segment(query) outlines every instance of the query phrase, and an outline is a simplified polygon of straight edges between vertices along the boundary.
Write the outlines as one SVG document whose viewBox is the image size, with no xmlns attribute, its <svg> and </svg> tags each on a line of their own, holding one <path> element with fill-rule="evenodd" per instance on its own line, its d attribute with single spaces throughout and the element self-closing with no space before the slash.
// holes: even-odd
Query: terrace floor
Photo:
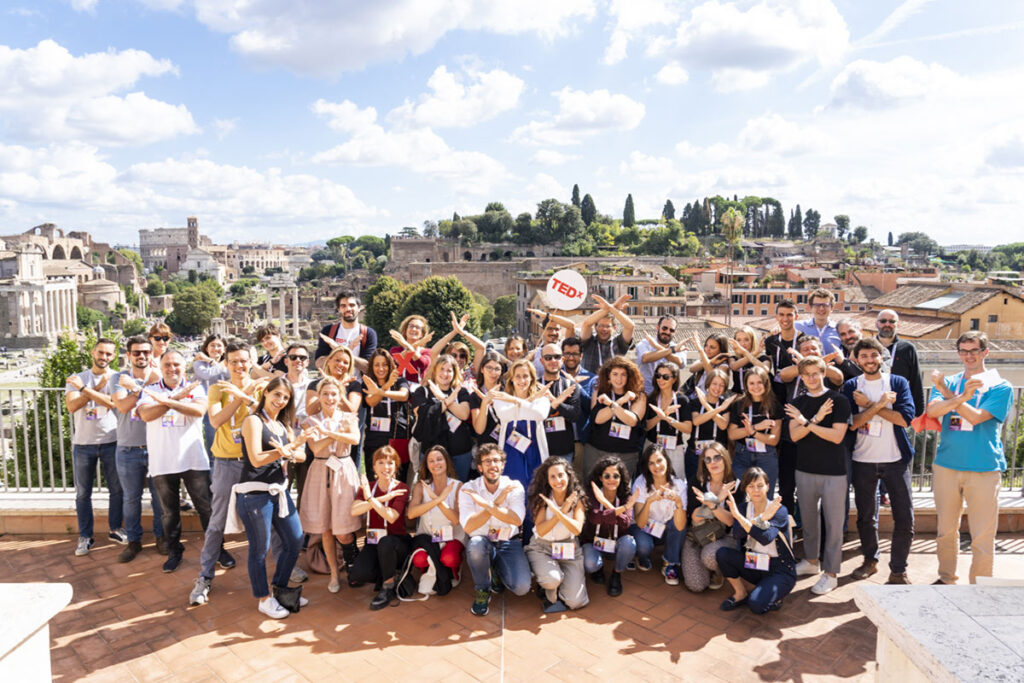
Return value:
<svg viewBox="0 0 1024 683">
<path fill-rule="evenodd" d="M 209 605 L 188 608 L 186 600 L 197 571 L 201 534 L 187 534 L 185 558 L 177 573 L 163 574 L 151 542 L 132 564 L 116 563 L 121 547 L 100 541 L 88 557 L 74 557 L 75 536 L 7 535 L 0 537 L 0 582 L 46 581 L 71 583 L 74 601 L 51 621 L 51 651 L 54 680 L 156 681 L 161 680 L 354 680 L 377 676 L 379 680 L 585 680 L 589 679 L 640 680 L 769 681 L 867 680 L 875 678 L 875 628 L 855 607 L 850 573 L 860 562 L 857 541 L 848 536 L 839 588 L 825 597 L 810 594 L 815 578 L 803 577 L 781 611 L 758 617 L 743 609 L 726 614 L 717 608 L 729 589 L 695 595 L 680 587 L 668 587 L 658 572 L 626 572 L 624 595 L 610 599 L 601 587 L 590 584 L 591 604 L 576 613 L 543 615 L 536 597 L 494 596 L 488 616 L 479 619 L 469 612 L 472 585 L 468 578 L 448 596 L 370 612 L 370 587 L 327 593 L 325 576 L 313 575 L 303 591 L 312 604 L 281 622 L 266 619 L 256 611 L 245 568 L 246 542 L 227 543 L 240 562 L 235 570 L 218 570 Z M 1006 534 L 997 538 L 996 575 L 1012 577 L 1024 576 L 1024 534 Z M 936 578 L 935 537 L 923 536 L 914 541 L 909 570 L 914 583 L 929 583 Z M 886 566 L 868 581 L 883 583 L 888 574 Z M 966 577 L 970 556 L 961 555 L 960 575 Z"/>
</svg>

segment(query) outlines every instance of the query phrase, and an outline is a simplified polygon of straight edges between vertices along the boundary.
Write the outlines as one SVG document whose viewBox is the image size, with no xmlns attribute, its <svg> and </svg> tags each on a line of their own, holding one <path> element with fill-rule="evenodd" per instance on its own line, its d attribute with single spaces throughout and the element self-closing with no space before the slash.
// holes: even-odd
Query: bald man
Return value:
<svg viewBox="0 0 1024 683">
<path fill-rule="evenodd" d="M 877 338 L 886 349 L 890 356 L 891 372 L 908 380 L 914 404 L 915 416 L 921 415 L 925 411 L 925 406 L 921 373 L 916 347 L 910 342 L 898 338 L 897 333 L 899 322 L 899 314 L 892 309 L 886 309 L 879 312 L 876 320 Z"/>
</svg>

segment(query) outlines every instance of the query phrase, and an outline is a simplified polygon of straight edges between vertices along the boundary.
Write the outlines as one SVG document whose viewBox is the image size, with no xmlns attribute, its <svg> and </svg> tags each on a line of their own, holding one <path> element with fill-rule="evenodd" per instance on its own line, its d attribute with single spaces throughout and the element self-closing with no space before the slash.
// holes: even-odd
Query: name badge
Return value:
<svg viewBox="0 0 1024 683">
<path fill-rule="evenodd" d="M 575 543 L 571 542 L 553 542 L 551 549 L 551 558 L 557 560 L 571 560 L 575 559 Z"/>
<path fill-rule="evenodd" d="M 371 431 L 384 432 L 390 432 L 390 418 L 386 417 L 371 417 L 370 426 Z"/>
<path fill-rule="evenodd" d="M 613 438 L 617 438 L 627 440 L 630 438 L 631 430 L 632 428 L 628 425 L 618 422 L 612 421 L 609 430 L 609 435 Z"/>
<path fill-rule="evenodd" d="M 93 421 L 103 419 L 106 415 L 108 409 L 103 406 L 99 406 L 92 402 L 87 405 L 85 414 L 86 420 Z"/>
<path fill-rule="evenodd" d="M 490 434 L 490 438 L 494 440 L 496 442 L 499 438 L 500 434 L 500 430 L 499 426 L 495 426 L 495 427 Z"/>
<path fill-rule="evenodd" d="M 331 455 L 327 460 L 325 464 L 328 469 L 336 473 L 339 472 L 342 466 L 342 460 L 336 456 Z"/>
<path fill-rule="evenodd" d="M 463 421 L 451 413 L 446 411 L 446 420 L 448 425 L 449 431 L 453 433 L 457 431 L 462 424 Z"/>
<path fill-rule="evenodd" d="M 142 421 L 138 414 L 137 407 L 132 409 L 129 413 L 129 417 L 130 421 Z"/>
<path fill-rule="evenodd" d="M 374 529 L 368 528 L 366 532 L 366 543 L 377 545 L 387 534 L 387 529 Z"/>
<path fill-rule="evenodd" d="M 677 435 L 672 435 L 658 434 L 656 440 L 658 446 L 667 451 L 669 450 L 673 450 L 677 447 L 678 439 Z"/>
<path fill-rule="evenodd" d="M 950 416 L 949 427 L 950 431 L 968 432 L 973 430 L 974 425 L 958 414 L 954 414 Z"/>
<path fill-rule="evenodd" d="M 770 566 L 770 559 L 767 554 L 753 551 L 746 551 L 744 557 L 744 568 L 762 571 L 768 571 Z"/>
<path fill-rule="evenodd" d="M 564 431 L 566 429 L 564 417 L 556 416 L 545 420 L 544 423 L 545 432 L 547 433 Z"/>
<path fill-rule="evenodd" d="M 522 435 L 515 431 L 506 439 L 506 443 L 509 444 L 518 451 L 524 454 L 532 442 L 528 438 Z"/>
<path fill-rule="evenodd" d="M 858 431 L 859 434 L 872 437 L 880 437 L 882 426 L 882 420 L 878 419 L 871 419 L 870 421 L 861 427 Z"/>
<path fill-rule="evenodd" d="M 595 536 L 593 544 L 595 549 L 603 553 L 616 553 L 616 542 L 614 539 Z"/>
<path fill-rule="evenodd" d="M 511 527 L 502 527 L 500 528 L 490 528 L 488 532 L 488 538 L 491 542 L 508 541 L 511 537 Z"/>
<path fill-rule="evenodd" d="M 754 437 L 748 437 L 744 439 L 746 448 L 749 452 L 766 453 L 766 444 L 758 440 Z"/>
<path fill-rule="evenodd" d="M 236 444 L 241 444 L 242 442 L 241 427 L 238 427 L 230 429 L 232 441 Z"/>
<path fill-rule="evenodd" d="M 453 532 L 453 525 L 446 525 L 438 529 L 432 531 L 431 536 L 432 542 L 436 543 L 452 541 L 454 537 Z"/>
<path fill-rule="evenodd" d="M 711 444 L 715 442 L 714 438 L 710 440 L 699 440 L 695 442 L 695 450 L 697 455 L 700 456 L 705 448 Z"/>
<path fill-rule="evenodd" d="M 184 415 L 172 410 L 170 410 L 164 414 L 161 419 L 161 425 L 164 427 L 177 427 L 184 426 Z"/>
<path fill-rule="evenodd" d="M 664 534 L 666 527 L 664 523 L 649 521 L 643 530 L 647 533 L 655 538 L 660 539 Z"/>
</svg>

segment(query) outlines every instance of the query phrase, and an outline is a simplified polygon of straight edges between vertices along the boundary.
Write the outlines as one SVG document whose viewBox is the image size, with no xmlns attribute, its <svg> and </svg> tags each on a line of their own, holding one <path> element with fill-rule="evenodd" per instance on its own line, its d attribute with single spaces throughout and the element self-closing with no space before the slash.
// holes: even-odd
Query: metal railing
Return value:
<svg viewBox="0 0 1024 683">
<path fill-rule="evenodd" d="M 21 388 L 0 388 L 0 494 L 53 492 L 58 493 L 74 492 L 71 440 L 73 425 L 65 406 L 63 389 Z M 1020 490 L 1024 485 L 1024 387 L 1014 387 L 1014 406 L 1003 425 L 1002 437 L 1008 467 L 1003 480 L 1003 489 Z M 932 486 L 932 465 L 940 435 L 934 432 L 910 434 L 915 451 L 911 474 L 915 491 L 929 491 Z M 104 489 L 99 466 L 96 478 L 96 490 Z"/>
</svg>

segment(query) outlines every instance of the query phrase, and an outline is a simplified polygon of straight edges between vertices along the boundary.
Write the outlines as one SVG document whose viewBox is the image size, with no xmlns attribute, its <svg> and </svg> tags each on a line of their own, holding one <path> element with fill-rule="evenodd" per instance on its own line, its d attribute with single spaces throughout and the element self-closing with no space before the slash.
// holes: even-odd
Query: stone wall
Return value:
<svg viewBox="0 0 1024 683">
<path fill-rule="evenodd" d="M 522 261 L 500 261 L 496 262 L 419 263 L 411 264 L 408 268 L 408 278 L 406 282 L 415 283 L 431 276 L 456 276 L 471 292 L 482 294 L 492 301 L 501 296 L 515 294 L 515 275 L 522 266 Z"/>
</svg>

